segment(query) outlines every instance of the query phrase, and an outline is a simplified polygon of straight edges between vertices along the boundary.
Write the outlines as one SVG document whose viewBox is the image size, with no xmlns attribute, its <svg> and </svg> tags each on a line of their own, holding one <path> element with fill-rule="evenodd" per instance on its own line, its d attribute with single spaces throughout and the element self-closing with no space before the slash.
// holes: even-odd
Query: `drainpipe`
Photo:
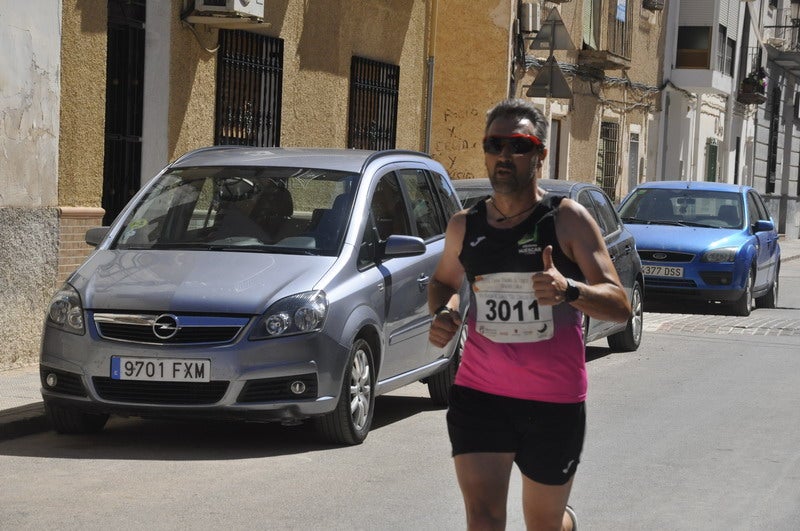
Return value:
<svg viewBox="0 0 800 531">
<path fill-rule="evenodd" d="M 431 152 L 431 139 L 434 80 L 435 56 L 436 34 L 438 11 L 438 0 L 432 0 L 430 9 L 431 9 L 429 18 L 430 22 L 430 29 L 428 35 L 427 82 L 427 96 L 424 150 L 427 154 Z"/>
<path fill-rule="evenodd" d="M 428 70 L 427 77 L 427 91 L 428 93 L 426 109 L 426 121 L 424 147 L 424 152 L 430 153 L 431 149 L 431 133 L 432 111 L 432 106 L 434 82 L 434 72 L 435 60 L 433 56 L 429 56 L 427 60 L 427 66 Z"/>
<path fill-rule="evenodd" d="M 701 143 L 700 134 L 702 114 L 703 97 L 704 93 L 698 93 L 697 98 L 695 111 L 694 130 L 693 136 L 694 140 L 692 148 L 693 149 L 693 153 L 691 157 L 691 165 L 690 169 L 691 173 L 691 177 L 686 180 L 691 181 L 705 180 L 700 178 L 701 174 L 701 156 L 704 152 L 701 151 L 701 146 L 705 146 L 705 143 Z"/>
</svg>

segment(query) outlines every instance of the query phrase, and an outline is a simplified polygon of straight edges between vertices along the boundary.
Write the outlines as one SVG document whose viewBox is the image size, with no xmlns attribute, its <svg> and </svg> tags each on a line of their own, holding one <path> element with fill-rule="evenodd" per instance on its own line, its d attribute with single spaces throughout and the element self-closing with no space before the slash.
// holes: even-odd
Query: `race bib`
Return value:
<svg viewBox="0 0 800 531">
<path fill-rule="evenodd" d="M 533 292 L 532 273 L 497 273 L 478 276 L 472 284 L 476 302 L 476 331 L 494 342 L 503 343 L 535 342 L 553 338 L 554 327 L 551 306 L 540 306 Z"/>
</svg>

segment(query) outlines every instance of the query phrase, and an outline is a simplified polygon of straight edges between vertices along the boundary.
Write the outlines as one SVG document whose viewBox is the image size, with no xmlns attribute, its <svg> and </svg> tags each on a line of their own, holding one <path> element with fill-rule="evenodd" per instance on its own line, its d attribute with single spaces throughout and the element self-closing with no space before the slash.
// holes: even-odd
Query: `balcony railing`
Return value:
<svg viewBox="0 0 800 531">
<path fill-rule="evenodd" d="M 620 7 L 617 2 L 603 2 L 605 11 L 604 22 L 601 26 L 601 30 L 605 30 L 603 34 L 599 35 L 598 50 L 585 49 L 580 51 L 578 59 L 579 63 L 604 70 L 625 69 L 631 66 L 631 62 L 632 16 L 634 1 L 627 1 L 624 13 L 619 11 Z M 620 20 L 624 15 L 624 21 Z"/>
<path fill-rule="evenodd" d="M 800 11 L 795 7 L 791 8 L 777 10 L 775 22 L 776 23 L 764 26 L 763 37 L 765 44 L 782 51 L 791 52 L 800 52 Z"/>
</svg>

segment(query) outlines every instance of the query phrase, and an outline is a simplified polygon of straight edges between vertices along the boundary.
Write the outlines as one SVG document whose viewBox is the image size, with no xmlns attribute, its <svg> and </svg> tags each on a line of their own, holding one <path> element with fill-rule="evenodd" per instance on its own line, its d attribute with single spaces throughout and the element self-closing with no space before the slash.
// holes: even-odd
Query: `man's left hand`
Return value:
<svg viewBox="0 0 800 531">
<path fill-rule="evenodd" d="M 532 277 L 534 293 L 539 304 L 551 306 L 558 304 L 564 300 L 564 296 L 567 286 L 566 279 L 554 266 L 552 257 L 553 247 L 549 244 L 543 251 L 542 257 L 543 261 L 543 271 L 533 273 Z"/>
</svg>

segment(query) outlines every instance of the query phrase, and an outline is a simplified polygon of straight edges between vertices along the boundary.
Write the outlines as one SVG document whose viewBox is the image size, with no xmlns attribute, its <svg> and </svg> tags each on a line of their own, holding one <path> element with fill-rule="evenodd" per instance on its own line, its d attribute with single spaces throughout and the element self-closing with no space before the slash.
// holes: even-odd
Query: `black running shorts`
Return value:
<svg viewBox="0 0 800 531">
<path fill-rule="evenodd" d="M 539 483 L 550 485 L 563 485 L 574 475 L 580 458 L 585 434 L 585 403 L 563 404 L 524 400 L 484 393 L 470 388 L 454 385 L 451 389 L 447 414 L 447 421 L 453 456 L 468 453 L 491 452 L 510 452 L 515 454 L 515 462 L 525 476 Z"/>
</svg>

